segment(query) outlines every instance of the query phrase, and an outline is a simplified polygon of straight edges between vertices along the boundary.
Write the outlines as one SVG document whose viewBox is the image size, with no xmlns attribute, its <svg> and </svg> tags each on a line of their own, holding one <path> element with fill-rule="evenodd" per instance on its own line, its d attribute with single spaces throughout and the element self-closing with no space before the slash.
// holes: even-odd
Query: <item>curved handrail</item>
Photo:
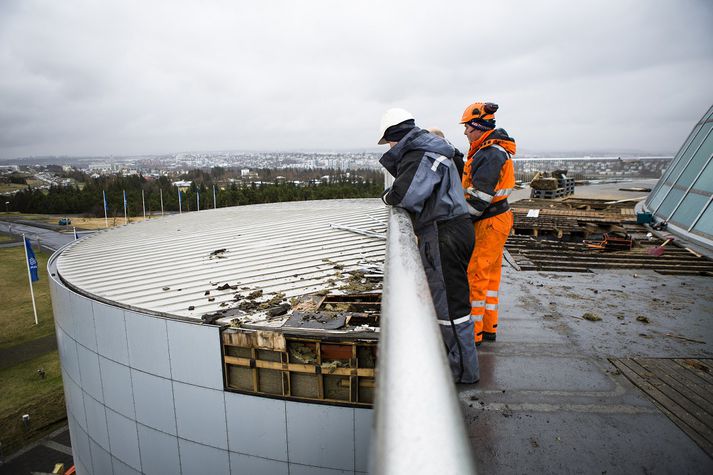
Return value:
<svg viewBox="0 0 713 475">
<path fill-rule="evenodd" d="M 437 323 L 434 309 L 418 249 L 410 217 L 403 209 L 393 207 L 389 217 L 381 315 L 375 410 L 375 432 L 372 441 L 371 474 L 474 474 L 476 470 L 461 411 Z"/>
</svg>

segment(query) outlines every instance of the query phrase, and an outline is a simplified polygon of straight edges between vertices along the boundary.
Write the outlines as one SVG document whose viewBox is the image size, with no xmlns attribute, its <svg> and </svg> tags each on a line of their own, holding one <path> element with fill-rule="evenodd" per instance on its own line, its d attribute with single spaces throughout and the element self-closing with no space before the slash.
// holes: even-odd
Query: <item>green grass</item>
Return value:
<svg viewBox="0 0 713 475">
<path fill-rule="evenodd" d="M 35 254 L 38 261 L 39 281 L 33 283 L 33 287 L 36 301 L 39 324 L 35 325 L 29 286 L 25 256 L 23 247 L 0 248 L 0 308 L 0 348 L 9 347 L 55 333 L 49 289 L 48 276 L 46 270 L 48 255 L 35 250 Z"/>
<path fill-rule="evenodd" d="M 0 244 L 13 242 L 18 240 L 15 238 L 9 235 L 4 234 L 0 234 Z"/>
<path fill-rule="evenodd" d="M 0 440 L 5 455 L 11 454 L 23 446 L 53 430 L 59 422 L 66 418 L 63 389 L 58 353 L 54 351 L 12 367 L 0 370 L 0 428 Z M 28 430 L 22 422 L 22 414 L 30 414 L 30 425 Z M 40 368 L 45 369 L 45 379 L 41 379 L 36 371 Z"/>
<path fill-rule="evenodd" d="M 0 438 L 3 454 L 8 455 L 50 432 L 66 419 L 63 389 L 58 352 L 53 351 L 0 371 Z M 35 325 L 30 294 L 24 247 L 0 248 L 0 332 L 0 350 L 53 334 L 55 330 L 50 299 L 48 275 L 46 269 L 48 255 L 35 250 L 38 261 L 39 281 L 33 284 L 38 313 L 39 325 Z M 22 422 L 22 414 L 29 414 L 31 419 L 29 429 Z M 42 380 L 36 371 L 43 367 L 46 375 Z"/>
<path fill-rule="evenodd" d="M 62 382 L 58 352 L 54 351 L 24 362 L 12 367 L 0 370 L 0 415 L 16 409 L 31 406 L 34 399 L 42 398 L 44 394 L 57 391 L 62 391 Z M 45 379 L 41 379 L 36 371 L 42 367 L 45 371 Z"/>
<path fill-rule="evenodd" d="M 0 183 L 0 193 L 5 193 L 20 190 L 27 188 L 27 185 L 22 184 L 8 183 Z"/>
<path fill-rule="evenodd" d="M 20 220 L 37 221 L 45 222 L 52 219 L 56 222 L 56 218 L 52 215 L 40 214 L 28 214 L 16 212 L 0 212 L 0 217 L 8 218 L 8 220 L 12 221 L 22 219 Z"/>
</svg>

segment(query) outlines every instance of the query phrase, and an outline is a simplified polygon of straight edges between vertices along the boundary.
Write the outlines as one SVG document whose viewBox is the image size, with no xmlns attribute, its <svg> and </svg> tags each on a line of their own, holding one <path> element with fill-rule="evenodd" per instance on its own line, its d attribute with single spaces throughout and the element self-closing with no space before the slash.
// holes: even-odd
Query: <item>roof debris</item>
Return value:
<svg viewBox="0 0 713 475">
<path fill-rule="evenodd" d="M 209 255 L 209 259 L 217 258 L 218 259 L 223 259 L 227 257 L 227 256 L 223 255 L 227 252 L 228 252 L 226 248 L 221 248 L 223 249 L 219 249 L 212 251 Z"/>
</svg>

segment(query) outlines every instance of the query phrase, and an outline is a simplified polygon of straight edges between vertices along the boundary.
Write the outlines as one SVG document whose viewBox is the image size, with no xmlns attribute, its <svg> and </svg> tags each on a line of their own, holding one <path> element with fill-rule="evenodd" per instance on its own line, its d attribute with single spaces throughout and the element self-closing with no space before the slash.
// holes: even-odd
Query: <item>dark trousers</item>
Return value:
<svg viewBox="0 0 713 475">
<path fill-rule="evenodd" d="M 470 313 L 469 287 L 467 277 L 467 268 L 474 244 L 474 231 L 469 216 L 463 216 L 431 225 L 417 232 L 419 239 L 419 249 L 432 297 L 453 377 L 455 382 L 472 383 L 479 380 L 479 369 L 473 334 L 474 329 Z"/>
</svg>

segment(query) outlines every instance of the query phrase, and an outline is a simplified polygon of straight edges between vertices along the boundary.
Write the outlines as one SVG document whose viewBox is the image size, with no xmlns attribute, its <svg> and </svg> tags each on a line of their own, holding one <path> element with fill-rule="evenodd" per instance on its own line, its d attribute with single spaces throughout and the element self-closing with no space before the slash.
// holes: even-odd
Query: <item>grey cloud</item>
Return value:
<svg viewBox="0 0 713 475">
<path fill-rule="evenodd" d="M 70 0 L 50 3 L 29 0 L 0 3 L 0 158 L 37 154 L 139 154 L 187 150 L 372 148 L 379 117 L 387 107 L 400 106 L 412 111 L 423 126 L 440 126 L 460 148 L 466 147 L 458 121 L 464 106 L 478 98 L 501 102 L 498 122 L 516 136 L 524 150 L 618 149 L 674 150 L 713 99 L 707 78 L 713 73 L 713 34 L 708 26 L 713 22 L 711 2 L 688 0 L 674 2 L 635 0 L 589 2 L 523 1 L 481 3 L 463 0 L 440 3 L 416 1 L 308 2 L 187 1 L 171 2 L 107 1 L 94 3 Z"/>
</svg>

